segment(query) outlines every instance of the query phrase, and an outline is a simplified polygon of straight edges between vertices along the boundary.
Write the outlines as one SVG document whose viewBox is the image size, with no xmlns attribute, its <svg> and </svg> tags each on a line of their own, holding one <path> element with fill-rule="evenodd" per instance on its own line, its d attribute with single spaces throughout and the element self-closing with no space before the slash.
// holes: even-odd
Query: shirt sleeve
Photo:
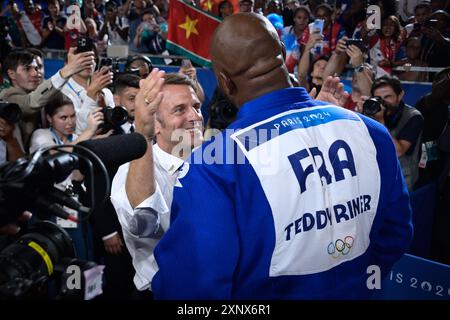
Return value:
<svg viewBox="0 0 450 320">
<path fill-rule="evenodd" d="M 127 230 L 131 235 L 137 238 L 149 237 L 152 238 L 158 238 L 162 236 L 162 230 L 160 220 L 160 216 L 169 212 L 170 211 L 157 182 L 155 193 L 141 203 L 134 209 L 132 207 L 127 196 L 125 186 L 130 163 L 128 163 L 121 166 L 114 177 L 112 184 L 111 195 L 111 201 L 116 211 L 120 223 L 123 229 Z"/>
</svg>

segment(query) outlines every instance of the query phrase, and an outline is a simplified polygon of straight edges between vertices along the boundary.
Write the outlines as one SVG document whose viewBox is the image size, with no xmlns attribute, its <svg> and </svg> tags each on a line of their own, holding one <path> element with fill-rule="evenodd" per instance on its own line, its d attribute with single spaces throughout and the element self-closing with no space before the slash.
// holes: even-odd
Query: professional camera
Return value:
<svg viewBox="0 0 450 320">
<path fill-rule="evenodd" d="M 56 284 L 60 289 L 55 288 L 53 296 L 60 298 L 91 298 L 101 293 L 101 279 L 102 273 L 93 262 L 77 260 L 72 242 L 66 231 L 48 220 L 54 215 L 61 218 L 73 221 L 82 221 L 87 219 L 93 209 L 86 207 L 69 195 L 54 186 L 58 183 L 64 181 L 74 169 L 79 169 L 86 175 L 86 179 L 93 176 L 93 166 L 91 160 L 80 153 L 72 153 L 62 150 L 58 153 L 50 153 L 53 149 L 57 150 L 64 146 L 56 146 L 47 148 L 41 148 L 28 158 L 20 158 L 15 162 L 0 166 L 0 227 L 10 223 L 15 223 L 24 211 L 31 211 L 36 222 L 30 225 L 28 232 L 23 235 L 14 243 L 0 250 L 0 297 L 13 298 L 44 297 L 48 293 L 44 291 Z M 67 270 L 78 270 L 76 282 L 72 287 Z M 105 167 L 97 157 L 96 161 L 105 172 L 105 181 L 109 181 Z M 87 269 L 95 277 L 88 279 L 83 277 Z M 79 218 L 68 213 L 68 208 L 77 211 Z M 93 283 L 100 284 L 100 288 L 90 291 L 85 288 L 93 288 Z M 83 149 L 79 145 L 72 148 Z"/>
<path fill-rule="evenodd" d="M 123 107 L 119 106 L 113 107 L 108 106 L 104 108 L 103 107 L 102 112 L 104 116 L 104 122 L 100 127 L 101 131 L 104 133 L 112 129 L 115 129 L 119 127 L 127 122 L 129 118 L 127 109 Z"/>
<path fill-rule="evenodd" d="M 103 269 L 93 262 L 76 259 L 74 247 L 68 234 L 64 229 L 49 221 L 40 221 L 33 224 L 26 233 L 13 243 L 0 251 L 0 298 L 13 299 L 44 297 L 49 295 L 49 282 L 53 280 L 52 284 L 58 292 L 55 299 L 84 299 L 97 295 L 99 290 L 93 285 L 98 279 L 93 280 L 82 276 L 86 271 L 95 272 L 97 268 Z M 80 276 L 75 282 L 69 277 Z M 85 296 L 87 288 L 91 296 Z M 71 272 L 79 271 L 79 275 Z M 96 274 L 101 278 L 101 272 Z"/>
<path fill-rule="evenodd" d="M 383 101 L 381 98 L 382 97 L 371 97 L 364 102 L 363 107 L 363 114 L 368 116 L 372 116 L 379 112 L 380 111 L 382 107 Z"/>
<path fill-rule="evenodd" d="M 229 125 L 234 121 L 236 117 L 238 112 L 238 108 L 233 104 L 219 88 L 216 88 L 211 104 L 208 106 L 209 122 L 209 127 L 221 130 L 225 129 Z"/>
<path fill-rule="evenodd" d="M 22 115 L 21 109 L 20 108 L 17 104 L 4 101 L 0 100 L 0 118 L 2 118 L 8 122 L 9 124 L 13 124 L 18 122 L 20 119 Z"/>
</svg>

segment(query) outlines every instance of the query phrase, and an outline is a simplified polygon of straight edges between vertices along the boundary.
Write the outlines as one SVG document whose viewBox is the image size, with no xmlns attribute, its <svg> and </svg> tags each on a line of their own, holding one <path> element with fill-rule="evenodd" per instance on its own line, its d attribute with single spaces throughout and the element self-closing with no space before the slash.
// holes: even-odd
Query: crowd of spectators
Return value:
<svg viewBox="0 0 450 320">
<path fill-rule="evenodd" d="M 139 81 L 150 73 L 153 61 L 145 55 L 171 54 L 165 48 L 168 26 L 169 0 L 128 0 L 40 1 L 24 0 L 2 2 L 0 17 L 1 62 L 0 99 L 20 105 L 22 116 L 18 123 L 10 123 L 0 117 L 0 163 L 13 161 L 40 147 L 55 144 L 74 144 L 87 139 L 103 138 L 120 130 L 99 131 L 104 119 L 101 110 L 105 107 L 123 106 L 128 111 L 129 121 L 121 127 L 121 134 L 133 129 L 134 100 Z M 445 162 L 436 150 L 438 138 L 448 126 L 450 73 L 448 68 L 438 73 L 413 67 L 429 67 L 444 68 L 450 66 L 450 1 L 417 1 L 412 13 L 400 14 L 392 1 L 310 1 L 286 0 L 283 4 L 277 0 L 239 0 L 239 10 L 234 10 L 232 2 L 225 0 L 218 3 L 218 16 L 224 19 L 235 12 L 253 12 L 266 15 L 274 25 L 286 49 L 286 65 L 297 84 L 318 93 L 327 75 L 340 75 L 351 77 L 351 96 L 343 107 L 364 113 L 364 102 L 375 96 L 381 99 L 381 109 L 370 116 L 385 125 L 392 135 L 409 189 L 413 191 L 415 187 L 437 179 L 442 173 Z M 130 265 L 131 261 L 124 248 L 120 228 L 116 222 L 116 229 L 95 229 L 95 236 L 103 246 L 100 254 L 108 261 L 108 255 L 126 255 L 119 265 Z M 136 53 L 125 63 L 125 74 L 118 75 L 108 66 L 98 67 L 101 57 L 109 45 L 124 45 Z M 419 100 L 415 108 L 403 102 L 404 91 L 399 80 L 419 82 L 433 81 L 433 91 Z M 64 67 L 46 81 L 42 52 L 48 49 L 64 50 L 68 53 Z M 366 12 L 367 5 L 378 5 L 381 10 L 380 29 L 370 29 L 366 23 L 370 16 Z M 193 65 L 181 67 L 180 72 L 194 80 L 200 101 L 204 102 L 205 96 Z M 95 46 L 89 52 L 76 52 L 79 38 L 90 38 Z M 81 183 L 84 178 L 75 172 L 60 188 Z M 420 153 L 428 153 L 428 164 L 419 166 Z M 323 28 L 319 31 L 315 29 L 317 19 L 323 19 Z M 132 285 L 132 271 L 128 271 L 126 279 Z M 192 5 L 201 6 L 201 2 L 192 1 Z M 125 291 L 110 294 L 129 294 Z"/>
</svg>

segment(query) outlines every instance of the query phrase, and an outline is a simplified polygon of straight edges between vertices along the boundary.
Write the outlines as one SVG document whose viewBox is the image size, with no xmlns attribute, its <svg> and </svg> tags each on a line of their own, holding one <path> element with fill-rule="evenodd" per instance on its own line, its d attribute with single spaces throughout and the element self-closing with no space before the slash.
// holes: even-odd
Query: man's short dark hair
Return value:
<svg viewBox="0 0 450 320">
<path fill-rule="evenodd" d="M 134 74 L 120 74 L 115 81 L 114 86 L 114 94 L 119 94 L 128 87 L 131 87 L 139 89 L 139 82 L 141 79 L 140 77 Z"/>
<path fill-rule="evenodd" d="M 6 75 L 8 75 L 8 70 L 11 70 L 16 71 L 20 64 L 25 66 L 31 64 L 35 58 L 34 54 L 27 50 L 17 50 L 9 53 L 6 57 L 3 64 L 3 70 Z"/>
<path fill-rule="evenodd" d="M 395 76 L 387 75 L 385 75 L 381 77 L 377 79 L 376 79 L 372 86 L 371 91 L 371 95 L 373 96 L 376 89 L 386 86 L 390 86 L 397 95 L 400 95 L 403 90 L 402 87 L 400 80 Z"/>
<path fill-rule="evenodd" d="M 34 48 L 27 48 L 26 50 L 30 52 L 34 55 L 40 57 L 42 59 L 44 59 L 44 54 L 40 49 Z"/>
<path fill-rule="evenodd" d="M 177 73 L 166 73 L 164 76 L 164 84 L 167 85 L 184 85 L 191 86 L 196 92 L 196 88 L 195 84 L 190 78 L 183 74 Z"/>
</svg>

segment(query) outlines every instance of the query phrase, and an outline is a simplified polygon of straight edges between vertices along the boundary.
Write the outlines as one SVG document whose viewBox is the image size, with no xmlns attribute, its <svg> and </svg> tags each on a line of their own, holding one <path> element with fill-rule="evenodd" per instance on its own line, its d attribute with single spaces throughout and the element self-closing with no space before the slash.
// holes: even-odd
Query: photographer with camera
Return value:
<svg viewBox="0 0 450 320">
<path fill-rule="evenodd" d="M 45 80 L 41 83 L 40 69 L 36 55 L 26 50 L 22 50 L 11 52 L 4 61 L 3 69 L 10 80 L 12 87 L 0 92 L 0 98 L 9 102 L 18 104 L 22 111 L 24 116 L 34 115 L 42 109 L 61 89 L 71 77 L 95 65 L 93 52 L 85 52 L 77 54 L 73 47 L 68 51 L 67 64 L 49 79 Z M 37 123 L 30 122 L 21 124 L 23 130 L 22 134 L 26 149 L 28 145 L 28 140 L 33 130 L 37 127 Z"/>
<path fill-rule="evenodd" d="M 416 109 L 404 103 L 402 99 L 405 93 L 402 88 L 400 81 L 396 77 L 386 75 L 376 79 L 371 89 L 372 98 L 363 97 L 362 113 L 372 118 L 382 124 L 387 128 L 396 147 L 397 154 L 408 189 L 411 192 L 418 178 L 419 166 L 419 155 L 421 143 L 421 138 L 424 122 L 422 114 Z"/>
</svg>

